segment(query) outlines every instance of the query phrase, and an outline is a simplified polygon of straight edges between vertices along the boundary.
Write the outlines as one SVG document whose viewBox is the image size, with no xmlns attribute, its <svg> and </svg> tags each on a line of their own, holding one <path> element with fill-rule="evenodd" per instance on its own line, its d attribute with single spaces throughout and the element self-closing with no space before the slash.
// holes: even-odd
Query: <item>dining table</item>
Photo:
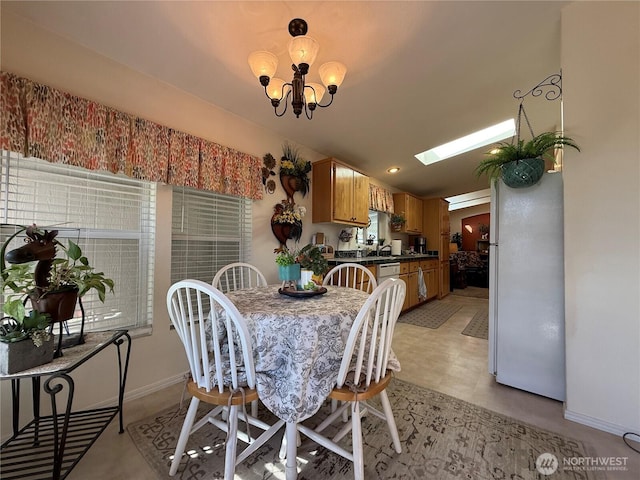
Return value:
<svg viewBox="0 0 640 480">
<path fill-rule="evenodd" d="M 287 295 L 280 293 L 282 285 L 269 285 L 225 293 L 245 319 L 252 340 L 256 375 L 256 387 L 261 401 L 272 413 L 286 422 L 286 454 L 285 479 L 290 480 L 297 479 L 297 423 L 315 415 L 335 386 L 346 343 L 352 324 L 368 297 L 368 293 L 355 289 L 328 285 L 319 291 Z M 400 370 L 400 364 L 393 353 L 389 360 L 389 370 Z"/>
</svg>

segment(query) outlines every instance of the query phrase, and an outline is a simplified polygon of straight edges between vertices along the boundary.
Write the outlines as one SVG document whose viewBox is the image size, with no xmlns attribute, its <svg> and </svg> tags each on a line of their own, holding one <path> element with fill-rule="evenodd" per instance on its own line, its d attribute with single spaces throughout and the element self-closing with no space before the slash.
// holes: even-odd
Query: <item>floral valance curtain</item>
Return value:
<svg viewBox="0 0 640 480">
<path fill-rule="evenodd" d="M 394 207 L 393 196 L 391 192 L 381 187 L 371 184 L 370 183 L 369 190 L 369 209 L 389 213 L 394 213 Z"/>
<path fill-rule="evenodd" d="M 121 174 L 137 179 L 190 187 L 254 199 L 262 199 L 261 159 L 111 108 L 5 72 L 0 72 L 0 148 L 39 158 L 54 163 L 63 163 L 95 170 L 103 170 Z"/>
</svg>

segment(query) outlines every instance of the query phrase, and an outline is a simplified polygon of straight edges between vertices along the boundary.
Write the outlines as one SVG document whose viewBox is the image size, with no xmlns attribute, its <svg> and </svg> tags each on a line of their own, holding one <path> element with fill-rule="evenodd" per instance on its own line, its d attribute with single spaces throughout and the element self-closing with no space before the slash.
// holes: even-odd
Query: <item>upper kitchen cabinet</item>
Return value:
<svg viewBox="0 0 640 480">
<path fill-rule="evenodd" d="M 423 200 L 408 193 L 393 193 L 394 205 L 394 212 L 399 213 L 404 212 L 406 222 L 401 231 L 402 232 L 413 234 L 421 234 L 423 231 Z"/>
<path fill-rule="evenodd" d="M 369 219 L 368 215 L 369 205 L 369 178 L 351 167 L 332 158 L 329 158 L 312 163 L 313 176 L 312 181 L 312 223 L 322 223 L 329 222 L 357 226 L 367 226 Z"/>
<path fill-rule="evenodd" d="M 443 235 L 449 236 L 450 230 L 449 202 L 442 198 L 433 198 L 423 200 L 424 216 L 423 218 L 424 226 L 423 232 L 427 238 L 427 248 L 434 251 L 439 243 L 438 236 Z"/>
<path fill-rule="evenodd" d="M 427 250 L 438 250 L 439 270 L 438 268 L 439 284 L 438 298 L 442 298 L 450 293 L 449 249 L 450 237 L 450 228 L 449 203 L 442 198 L 423 199 L 424 217 L 423 216 L 424 227 L 424 235 L 427 240 Z"/>
</svg>

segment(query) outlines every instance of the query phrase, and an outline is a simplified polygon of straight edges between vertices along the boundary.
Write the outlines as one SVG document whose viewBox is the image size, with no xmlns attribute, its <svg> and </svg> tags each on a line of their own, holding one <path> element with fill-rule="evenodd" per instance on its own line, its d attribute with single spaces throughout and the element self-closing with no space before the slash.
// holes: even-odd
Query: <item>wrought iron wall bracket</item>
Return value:
<svg viewBox="0 0 640 480">
<path fill-rule="evenodd" d="M 558 73 L 550 75 L 540 82 L 535 86 L 525 93 L 518 89 L 513 94 L 514 98 L 518 99 L 522 103 L 525 97 L 529 95 L 536 97 L 541 96 L 546 91 L 545 98 L 550 101 L 560 98 L 562 94 L 562 70 Z"/>
</svg>

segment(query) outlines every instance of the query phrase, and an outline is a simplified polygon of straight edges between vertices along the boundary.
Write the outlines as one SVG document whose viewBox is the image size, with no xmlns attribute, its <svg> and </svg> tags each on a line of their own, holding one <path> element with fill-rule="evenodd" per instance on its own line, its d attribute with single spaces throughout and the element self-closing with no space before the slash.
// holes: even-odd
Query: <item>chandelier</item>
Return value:
<svg viewBox="0 0 640 480">
<path fill-rule="evenodd" d="M 308 27 L 306 21 L 297 17 L 289 22 L 288 31 L 292 37 L 288 49 L 292 62 L 293 78 L 291 82 L 286 83 L 282 79 L 274 77 L 279 62 L 275 55 L 267 51 L 257 51 L 250 54 L 248 60 L 252 72 L 258 78 L 273 106 L 275 115 L 279 117 L 283 116 L 286 112 L 290 98 L 293 112 L 299 118 L 303 110 L 308 119 L 312 118 L 314 110 L 318 107 L 324 108 L 331 105 L 338 88 L 342 82 L 346 73 L 346 68 L 342 63 L 334 61 L 322 64 L 318 70 L 322 81 L 331 97 L 330 101 L 324 105 L 320 103 L 325 93 L 325 88 L 317 83 L 306 82 L 306 76 L 318 53 L 319 45 L 317 41 L 306 35 Z M 285 103 L 284 108 L 278 113 L 281 102 Z"/>
</svg>

